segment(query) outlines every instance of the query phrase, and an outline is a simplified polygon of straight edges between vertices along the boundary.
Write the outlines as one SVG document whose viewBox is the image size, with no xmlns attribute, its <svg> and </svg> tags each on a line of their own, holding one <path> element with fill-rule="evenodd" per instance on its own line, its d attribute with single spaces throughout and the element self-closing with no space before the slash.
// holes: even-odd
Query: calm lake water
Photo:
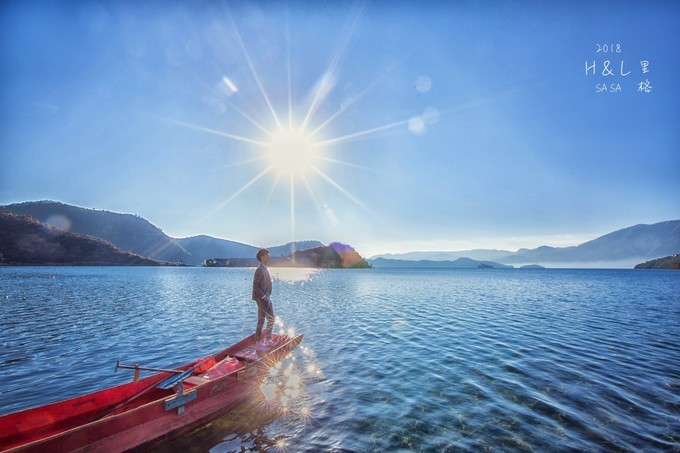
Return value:
<svg viewBox="0 0 680 453">
<path fill-rule="evenodd" d="M 255 395 L 230 414 L 161 449 L 169 451 L 278 451 L 680 451 L 680 272 L 617 270 L 345 270 L 313 271 L 281 269 L 274 283 L 273 305 L 284 326 L 305 334 L 303 345 L 267 379 L 277 386 L 283 369 L 296 370 L 302 381 L 295 393 L 277 397 L 272 408 L 261 405 L 261 395 Z M 256 313 L 250 294 L 253 269 L 177 268 L 0 267 L 0 414 L 55 401 L 130 380 L 129 372 L 114 373 L 115 362 L 170 368 L 225 347 L 253 332 Z"/>
</svg>

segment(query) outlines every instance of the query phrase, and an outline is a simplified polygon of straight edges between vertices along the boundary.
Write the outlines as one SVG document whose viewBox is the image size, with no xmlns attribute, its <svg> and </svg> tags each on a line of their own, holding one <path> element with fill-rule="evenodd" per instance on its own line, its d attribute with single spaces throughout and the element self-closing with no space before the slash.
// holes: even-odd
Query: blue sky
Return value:
<svg viewBox="0 0 680 453">
<path fill-rule="evenodd" d="M 0 204 L 46 199 L 87 207 L 141 215 L 175 238 L 203 234 L 266 247 L 305 238 L 350 243 L 366 256 L 390 252 L 574 245 L 626 226 L 680 218 L 680 112 L 678 76 L 680 72 L 680 3 L 668 1 L 632 2 L 452 2 L 427 0 L 419 2 L 36 2 L 4 1 L 0 7 Z M 640 91 L 640 83 L 649 81 L 651 92 Z M 286 163 L 293 159 L 299 163 L 292 173 Z"/>
</svg>

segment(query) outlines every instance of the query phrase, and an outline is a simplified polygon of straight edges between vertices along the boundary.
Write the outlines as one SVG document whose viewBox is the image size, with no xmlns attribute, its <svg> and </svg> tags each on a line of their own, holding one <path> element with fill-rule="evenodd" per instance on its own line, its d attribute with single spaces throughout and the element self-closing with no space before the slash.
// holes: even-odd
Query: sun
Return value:
<svg viewBox="0 0 680 453">
<path fill-rule="evenodd" d="M 266 158 L 272 169 L 279 172 L 279 176 L 288 176 L 294 178 L 299 178 L 303 177 L 313 168 L 315 163 L 319 158 L 319 150 L 320 146 L 313 140 L 311 136 L 302 129 L 292 127 L 285 129 L 281 129 L 273 133 L 265 146 Z"/>
<path fill-rule="evenodd" d="M 241 90 L 230 75 L 224 75 L 219 82 L 217 88 L 219 106 L 231 109 L 262 133 L 243 135 L 170 119 L 173 123 L 251 145 L 249 149 L 256 155 L 252 158 L 226 167 L 265 162 L 263 169 L 219 203 L 208 215 L 212 215 L 266 177 L 272 178 L 271 189 L 265 202 L 265 206 L 277 188 L 288 186 L 290 197 L 291 237 L 295 239 L 296 209 L 299 199 L 299 188 L 305 188 L 322 216 L 329 217 L 329 212 L 336 217 L 328 206 L 319 202 L 316 183 L 324 183 L 330 185 L 375 218 L 375 213 L 326 171 L 341 165 L 361 169 L 365 168 L 350 162 L 339 160 L 334 157 L 343 148 L 342 144 L 391 129 L 403 127 L 412 123 L 414 119 L 404 119 L 334 136 L 330 127 L 336 120 L 349 112 L 350 107 L 366 96 L 374 87 L 379 86 L 385 74 L 380 75 L 334 109 L 329 103 L 329 95 L 336 86 L 340 72 L 340 63 L 348 41 L 350 31 L 359 21 L 363 8 L 355 10 L 350 21 L 352 25 L 341 38 L 328 66 L 306 96 L 299 98 L 293 97 L 290 35 L 285 40 L 286 47 L 287 91 L 287 109 L 283 103 L 277 104 L 274 100 L 281 102 L 286 83 L 283 79 L 272 88 L 278 95 L 271 98 L 256 68 L 234 18 L 230 14 L 229 19 L 252 79 L 249 83 L 250 89 L 256 86 L 272 120 L 239 107 L 239 98 L 248 105 L 254 104 L 243 96 L 246 91 Z M 320 108 L 325 102 L 327 109 Z"/>
</svg>

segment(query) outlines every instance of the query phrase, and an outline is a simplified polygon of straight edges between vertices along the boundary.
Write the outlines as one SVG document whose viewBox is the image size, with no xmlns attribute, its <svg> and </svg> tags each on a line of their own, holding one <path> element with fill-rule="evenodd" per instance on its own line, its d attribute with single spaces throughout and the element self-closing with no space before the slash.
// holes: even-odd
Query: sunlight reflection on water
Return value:
<svg viewBox="0 0 680 453">
<path fill-rule="evenodd" d="M 320 273 L 323 269 L 301 268 L 270 267 L 269 270 L 272 279 L 288 283 L 301 283 L 303 284 L 309 281 Z"/>
</svg>

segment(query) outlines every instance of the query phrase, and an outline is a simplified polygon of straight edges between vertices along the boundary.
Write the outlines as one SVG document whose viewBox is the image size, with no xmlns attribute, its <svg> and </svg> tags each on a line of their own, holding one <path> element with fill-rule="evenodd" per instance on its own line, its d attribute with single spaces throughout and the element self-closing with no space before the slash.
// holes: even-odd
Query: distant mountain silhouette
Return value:
<svg viewBox="0 0 680 453">
<path fill-rule="evenodd" d="M 373 263 L 379 258 L 396 259 L 410 261 L 412 266 L 416 263 L 423 263 L 423 266 L 434 267 L 426 261 L 450 260 L 461 257 L 471 258 L 477 260 L 489 260 L 504 264 L 535 264 L 568 266 L 573 265 L 585 266 L 589 265 L 596 266 L 604 264 L 616 265 L 620 267 L 632 267 L 638 262 L 680 253 L 680 220 L 672 220 L 649 225 L 638 225 L 616 231 L 577 246 L 557 248 L 559 247 L 542 246 L 534 249 L 521 249 L 516 252 L 497 250 L 472 250 L 457 252 L 412 252 L 392 255 L 388 254 L 378 255 L 368 260 Z"/>
<path fill-rule="evenodd" d="M 253 258 L 257 252 L 258 248 L 253 246 L 232 241 L 201 235 L 176 240 L 191 256 L 184 263 L 194 265 L 200 265 L 209 259 L 218 258 Z"/>
<path fill-rule="evenodd" d="M 435 268 L 460 269 L 497 268 L 495 269 L 513 268 L 511 266 L 489 261 L 479 261 L 468 258 L 459 258 L 453 261 L 448 261 L 420 260 L 416 261 L 410 260 L 401 260 L 381 258 L 368 259 L 368 262 L 375 268 Z"/>
<path fill-rule="evenodd" d="M 104 240 L 65 231 L 47 224 L 43 224 L 31 217 L 0 210 L 0 264 L 9 265 L 161 265 L 162 263 L 135 254 L 124 252 Z"/>
<path fill-rule="evenodd" d="M 608 261 L 613 262 L 626 260 L 639 262 L 646 259 L 652 259 L 680 253 L 680 220 L 662 222 L 651 225 L 637 225 L 616 231 L 574 247 L 558 248 L 544 246 L 536 249 L 518 252 L 500 260 L 505 263 L 561 263 L 578 262 L 585 263 L 589 262 Z"/>
<path fill-rule="evenodd" d="M 499 250 L 473 249 L 475 250 L 453 251 L 419 251 L 391 254 L 381 254 L 371 257 L 370 259 L 382 258 L 396 260 L 421 261 L 419 260 L 432 261 L 453 261 L 460 258 L 468 258 L 479 261 L 497 261 L 514 253 L 508 250 Z"/>
</svg>

